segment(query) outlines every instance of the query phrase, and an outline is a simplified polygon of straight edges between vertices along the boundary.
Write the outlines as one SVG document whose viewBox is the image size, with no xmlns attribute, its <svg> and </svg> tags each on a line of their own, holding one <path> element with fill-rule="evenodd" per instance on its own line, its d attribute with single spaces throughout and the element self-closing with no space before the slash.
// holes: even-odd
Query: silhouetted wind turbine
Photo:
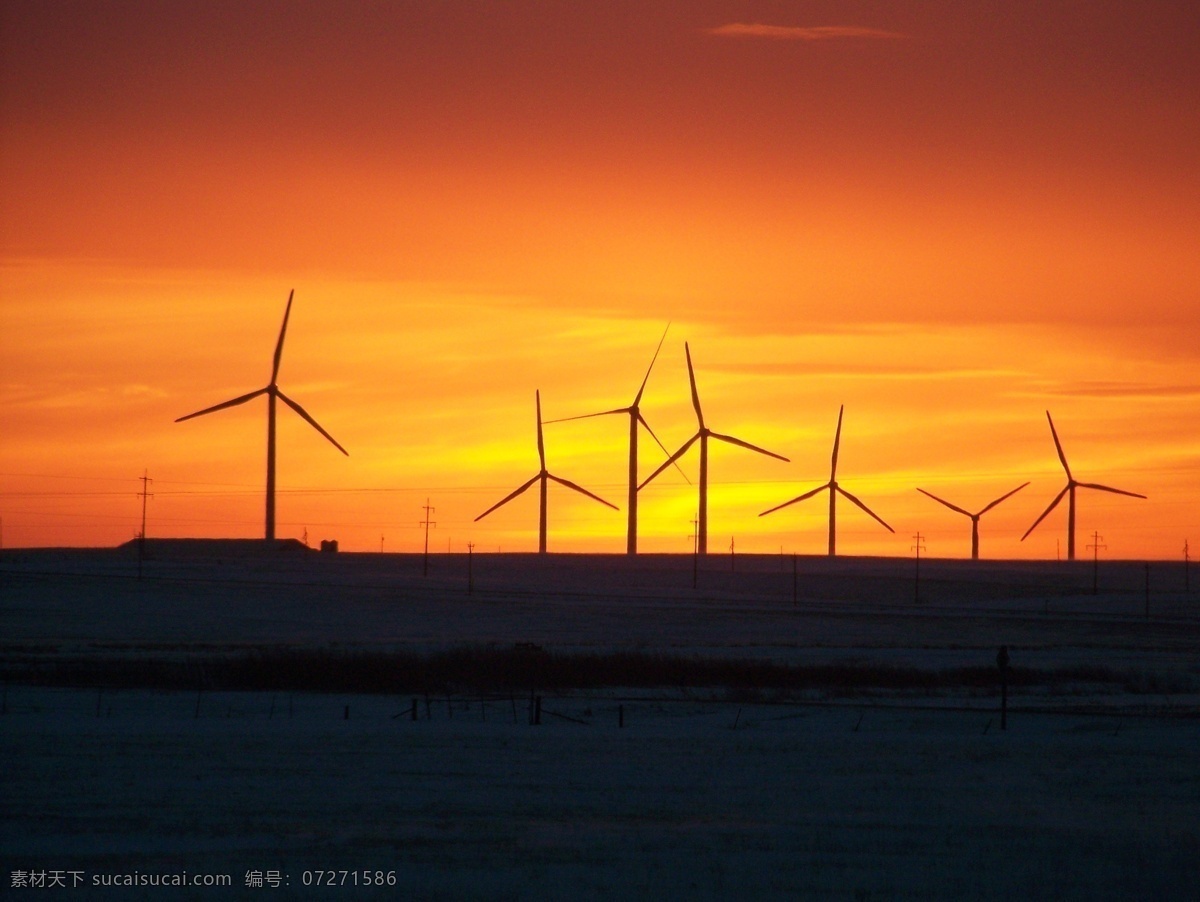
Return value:
<svg viewBox="0 0 1200 902">
<path fill-rule="evenodd" d="M 708 439 L 712 438 L 735 445 L 787 462 L 787 458 L 729 435 L 721 434 L 708 429 L 703 418 L 689 347 L 685 341 L 685 348 L 692 399 L 698 422 L 698 431 L 637 487 L 642 488 L 675 462 L 699 439 L 700 444 L 699 499 L 697 522 L 697 554 L 707 554 L 707 495 L 708 473 Z"/>
<path fill-rule="evenodd" d="M 658 344 L 644 378 L 630 406 L 596 413 L 547 421 L 548 424 L 616 414 L 627 414 L 630 420 L 629 429 L 628 485 L 627 506 L 628 516 L 627 537 L 627 554 L 633 555 L 637 553 L 637 531 L 638 491 L 637 474 L 638 452 L 638 425 L 643 426 L 664 452 L 670 454 L 640 412 L 640 402 L 649 377 L 669 328 L 669 323 Z"/>
<path fill-rule="evenodd" d="M 276 398 L 281 399 L 338 449 L 348 456 L 348 452 L 297 403 L 285 395 L 277 386 L 277 382 L 286 330 L 294 293 L 294 288 L 289 296 L 274 355 L 270 382 L 266 387 L 233 399 L 179 418 L 174 422 L 179 422 L 245 403 L 263 394 L 268 396 L 268 421 L 265 538 L 269 541 L 275 539 L 276 436 Z"/>
<path fill-rule="evenodd" d="M 618 510 L 616 506 L 574 483 L 549 473 L 546 466 L 540 403 L 540 391 L 536 391 L 535 397 L 537 416 L 537 443 L 540 466 L 539 472 L 525 483 L 475 518 L 476 522 L 523 493 L 536 482 L 540 482 L 539 535 L 539 553 L 545 554 L 547 550 L 547 535 L 548 481 L 552 480 L 568 488 L 572 489 L 613 509 Z"/>
<path fill-rule="evenodd" d="M 1068 560 L 1075 560 L 1075 527 L 1076 519 L 1075 500 L 1076 488 L 1087 488 L 1144 499 L 1148 496 L 1097 484 L 1082 483 L 1075 480 L 1070 470 L 1063 450 L 1049 412 L 1046 413 L 1058 455 L 1067 477 L 1067 484 L 1022 537 L 1022 542 L 1061 501 L 1064 495 L 1068 495 Z"/>
<path fill-rule="evenodd" d="M 891 527 L 856 497 L 840 487 L 836 479 L 836 473 L 840 441 L 840 434 L 844 409 L 844 404 L 839 408 L 839 415 L 833 448 L 831 463 L 831 476 L 829 482 L 815 489 L 761 513 L 759 516 L 763 516 L 814 496 L 825 490 L 829 490 L 828 556 L 832 557 L 836 555 L 836 496 L 840 493 L 890 531 L 895 533 Z"/>
<path fill-rule="evenodd" d="M 925 490 L 918 487 L 917 490 L 945 506 L 970 518 L 972 525 L 972 559 L 976 561 L 979 557 L 979 520 L 982 515 L 1028 485 L 1028 481 L 988 504 L 976 513 L 971 513 Z"/>
</svg>

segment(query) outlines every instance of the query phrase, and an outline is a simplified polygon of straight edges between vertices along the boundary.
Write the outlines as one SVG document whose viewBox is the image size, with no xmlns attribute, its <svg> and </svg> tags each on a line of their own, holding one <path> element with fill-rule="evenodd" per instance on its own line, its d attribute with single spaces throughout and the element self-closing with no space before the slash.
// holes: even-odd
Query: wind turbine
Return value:
<svg viewBox="0 0 1200 902">
<path fill-rule="evenodd" d="M 918 487 L 918 491 L 949 508 L 970 518 L 972 525 L 972 560 L 979 560 L 979 520 L 982 515 L 1028 485 L 1028 481 L 988 504 L 976 513 L 971 513 L 925 490 Z"/>
<path fill-rule="evenodd" d="M 537 415 L 537 444 L 540 463 L 540 469 L 538 473 L 514 491 L 475 518 L 476 522 L 523 493 L 536 482 L 540 482 L 539 553 L 543 554 L 547 553 L 547 534 L 548 482 L 551 480 L 593 499 L 615 510 L 619 508 L 574 483 L 549 473 L 546 467 L 540 400 L 540 391 L 536 391 L 535 396 Z"/>
<path fill-rule="evenodd" d="M 297 413 L 347 457 L 349 453 L 297 403 L 284 394 L 277 386 L 277 379 L 280 367 L 284 341 L 294 293 L 294 288 L 290 293 L 275 350 L 270 381 L 266 387 L 179 418 L 174 422 L 180 422 L 245 403 L 261 395 L 268 395 L 268 420 L 265 537 L 268 542 L 275 539 L 276 438 L 276 398 L 280 399 Z"/>
<path fill-rule="evenodd" d="M 708 442 L 710 438 L 746 448 L 755 452 L 787 462 L 787 458 L 729 435 L 718 433 L 708 429 L 704 421 L 696 384 L 689 346 L 685 341 L 685 348 L 692 399 L 698 422 L 698 431 L 637 487 L 642 488 L 679 459 L 695 442 L 700 441 L 699 500 L 697 520 L 697 554 L 707 555 L 707 495 L 708 473 Z"/>
<path fill-rule="evenodd" d="M 1075 497 L 1077 488 L 1087 488 L 1144 499 L 1148 496 L 1097 484 L 1082 483 L 1075 480 L 1071 472 L 1048 409 L 1046 413 L 1058 455 L 1067 477 L 1067 484 L 1022 537 L 1022 542 L 1061 501 L 1064 495 L 1068 495 L 1068 560 L 1075 560 L 1075 526 L 1076 520 Z"/>
<path fill-rule="evenodd" d="M 629 406 L 596 413 L 547 421 L 547 424 L 617 414 L 627 414 L 629 418 L 629 445 L 627 509 L 628 513 L 627 540 L 627 554 L 634 556 L 637 552 L 637 522 L 638 500 L 637 466 L 638 458 L 638 424 L 642 425 L 665 453 L 669 453 L 640 412 L 640 402 L 649 377 L 669 328 L 669 323 L 658 344 L 644 378 L 632 402 Z"/>
<path fill-rule="evenodd" d="M 814 496 L 825 490 L 829 490 L 828 556 L 832 557 L 836 556 L 836 497 L 840 493 L 890 531 L 895 533 L 891 527 L 856 497 L 841 487 L 836 479 L 836 473 L 840 441 L 840 434 L 844 409 L 843 404 L 839 410 L 839 415 L 831 459 L 831 474 L 829 482 L 817 488 L 763 512 L 758 516 L 763 516 Z"/>
</svg>

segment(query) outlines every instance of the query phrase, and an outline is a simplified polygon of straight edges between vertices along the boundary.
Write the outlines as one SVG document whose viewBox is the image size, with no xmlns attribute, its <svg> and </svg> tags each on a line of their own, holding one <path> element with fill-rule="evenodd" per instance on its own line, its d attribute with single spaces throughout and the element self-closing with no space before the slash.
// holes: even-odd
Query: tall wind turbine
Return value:
<svg viewBox="0 0 1200 902">
<path fill-rule="evenodd" d="M 925 490 L 918 487 L 918 491 L 947 507 L 970 518 L 972 525 L 972 560 L 979 560 L 979 520 L 982 515 L 1028 485 L 1028 481 L 988 504 L 976 513 L 971 513 Z"/>
<path fill-rule="evenodd" d="M 840 441 L 840 434 L 844 409 L 843 404 L 839 410 L 839 414 L 831 460 L 831 474 L 829 482 L 815 489 L 765 511 L 758 516 L 763 516 L 814 496 L 825 490 L 829 490 L 828 554 L 831 558 L 836 556 L 836 497 L 840 493 L 887 529 L 894 533 L 891 527 L 856 497 L 841 487 L 836 479 L 836 473 Z"/>
<path fill-rule="evenodd" d="M 627 554 L 634 556 L 637 552 L 637 535 L 638 487 L 637 476 L 639 424 L 646 429 L 665 454 L 669 453 L 640 412 L 640 402 L 649 377 L 669 328 L 669 323 L 658 344 L 644 378 L 630 406 L 584 415 L 557 419 L 546 422 L 553 423 L 618 414 L 628 414 L 629 420 L 628 493 L 627 498 L 628 523 L 627 530 Z"/>
<path fill-rule="evenodd" d="M 699 500 L 697 522 L 697 553 L 703 555 L 707 553 L 707 496 L 708 474 L 708 442 L 710 438 L 746 448 L 755 452 L 787 462 L 787 458 L 729 435 L 718 433 L 711 430 L 705 424 L 698 394 L 689 347 L 685 341 L 685 348 L 692 399 L 698 422 L 698 431 L 637 487 L 642 488 L 684 455 L 695 442 L 700 441 Z"/>
<path fill-rule="evenodd" d="M 1148 496 L 1097 484 L 1082 483 L 1075 480 L 1070 470 L 1063 450 L 1055 429 L 1050 413 L 1046 413 L 1058 455 L 1067 477 L 1067 484 L 1022 537 L 1022 542 L 1061 501 L 1064 495 L 1068 495 L 1068 560 L 1075 560 L 1076 488 L 1092 489 L 1144 499 Z"/>
<path fill-rule="evenodd" d="M 593 499 L 617 511 L 616 506 L 574 483 L 549 473 L 546 466 L 540 402 L 540 391 L 536 391 L 535 397 L 537 416 L 537 445 L 540 464 L 539 472 L 514 491 L 475 518 L 476 522 L 520 495 L 528 489 L 536 482 L 540 482 L 539 553 L 543 554 L 547 553 L 547 534 L 548 482 L 551 480 Z"/>
<path fill-rule="evenodd" d="M 284 341 L 294 293 L 294 288 L 289 294 L 282 325 L 275 350 L 270 381 L 266 387 L 202 410 L 178 418 L 175 422 L 180 422 L 245 403 L 261 395 L 268 395 L 268 420 L 265 537 L 269 542 L 275 538 L 276 439 L 276 398 L 280 399 L 297 413 L 347 457 L 349 453 L 297 403 L 284 394 L 277 384 Z"/>
</svg>

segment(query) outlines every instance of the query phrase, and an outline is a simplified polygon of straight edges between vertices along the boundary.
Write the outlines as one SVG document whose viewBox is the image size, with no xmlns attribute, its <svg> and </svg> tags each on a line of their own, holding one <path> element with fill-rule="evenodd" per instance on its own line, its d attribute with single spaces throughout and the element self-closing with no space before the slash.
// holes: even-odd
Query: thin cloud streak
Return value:
<svg viewBox="0 0 1200 902">
<path fill-rule="evenodd" d="M 784 26 L 755 23 L 730 23 L 705 30 L 709 34 L 721 37 L 746 38 L 760 38 L 811 42 L 844 39 L 903 40 L 909 38 L 906 34 L 879 29 L 855 26 Z"/>
<path fill-rule="evenodd" d="M 778 362 L 756 363 L 752 362 L 732 363 L 717 362 L 709 365 L 709 369 L 715 371 L 766 376 L 818 378 L 929 379 L 1003 378 L 1010 379 L 1025 377 L 1026 373 L 1019 370 L 999 368 L 946 368 L 911 366 L 837 364 L 839 365 Z"/>
</svg>

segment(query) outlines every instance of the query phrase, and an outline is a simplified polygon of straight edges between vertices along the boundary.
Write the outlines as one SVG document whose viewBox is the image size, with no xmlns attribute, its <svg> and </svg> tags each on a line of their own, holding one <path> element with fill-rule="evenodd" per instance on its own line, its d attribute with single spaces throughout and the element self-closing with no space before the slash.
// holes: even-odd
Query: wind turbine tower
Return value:
<svg viewBox="0 0 1200 902">
<path fill-rule="evenodd" d="M 649 433 L 665 454 L 670 454 L 640 412 L 640 402 L 649 377 L 669 328 L 669 323 L 658 344 L 644 378 L 630 406 L 595 413 L 546 421 L 548 424 L 618 414 L 626 414 L 629 418 L 628 486 L 627 505 L 627 554 L 634 556 L 637 552 L 638 483 L 637 477 L 639 424 Z"/>
<path fill-rule="evenodd" d="M 947 507 L 970 518 L 972 525 L 972 560 L 979 560 L 979 520 L 982 515 L 1028 485 L 1029 481 L 991 502 L 976 513 L 972 513 L 945 500 L 925 490 L 918 487 L 918 491 Z"/>
<path fill-rule="evenodd" d="M 787 458 L 732 436 L 711 431 L 705 423 L 698 394 L 689 347 L 685 341 L 685 348 L 692 400 L 698 423 L 698 431 L 637 487 L 642 488 L 684 455 L 693 444 L 699 441 L 700 445 L 698 522 L 697 529 L 697 554 L 707 555 L 708 515 L 707 497 L 708 477 L 708 442 L 709 438 L 739 446 L 787 462 Z"/>
<path fill-rule="evenodd" d="M 294 288 L 289 295 L 281 328 L 274 353 L 270 382 L 265 387 L 241 396 L 178 418 L 175 422 L 180 422 L 228 408 L 243 404 L 261 395 L 267 395 L 268 401 L 267 461 L 266 489 L 265 540 L 272 541 L 275 537 L 276 448 L 276 402 L 278 398 L 290 407 L 347 457 L 349 453 L 302 407 L 282 392 L 277 383 L 286 331 L 294 294 Z"/>
<path fill-rule="evenodd" d="M 1074 479 L 1068 464 L 1048 409 L 1046 413 L 1059 459 L 1067 477 L 1066 485 L 1022 537 L 1023 542 L 1045 518 L 1061 501 L 1064 495 L 1068 496 L 1068 561 L 1075 561 L 1076 488 L 1086 488 L 1144 499 L 1148 496 L 1098 484 L 1082 483 Z"/>
<path fill-rule="evenodd" d="M 894 533 L 893 529 L 860 500 L 840 486 L 836 479 L 836 474 L 840 442 L 840 434 L 844 409 L 843 404 L 839 410 L 839 414 L 831 460 L 831 477 L 827 483 L 819 487 L 759 514 L 763 516 L 814 496 L 825 490 L 829 490 L 828 553 L 830 557 L 836 556 L 836 500 L 839 493 L 861 509 L 887 529 Z"/>
<path fill-rule="evenodd" d="M 526 491 L 536 482 L 540 483 L 539 524 L 539 554 L 546 554 L 547 547 L 548 484 L 551 480 L 616 510 L 616 506 L 574 483 L 549 473 L 546 464 L 539 390 L 535 394 L 537 418 L 537 445 L 540 464 L 540 471 L 518 488 L 475 518 L 477 522 Z"/>
</svg>

